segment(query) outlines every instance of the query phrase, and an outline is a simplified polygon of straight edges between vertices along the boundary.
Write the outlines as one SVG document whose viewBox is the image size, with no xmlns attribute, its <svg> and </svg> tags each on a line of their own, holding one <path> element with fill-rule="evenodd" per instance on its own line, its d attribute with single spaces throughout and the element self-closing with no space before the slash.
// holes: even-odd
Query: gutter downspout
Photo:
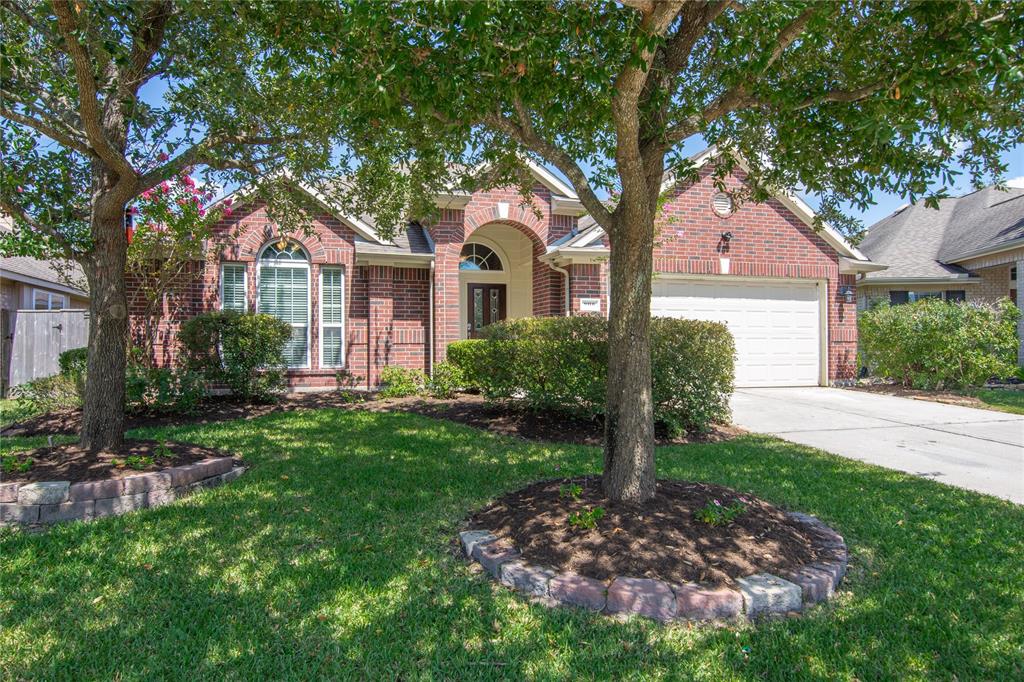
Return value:
<svg viewBox="0 0 1024 682">
<path fill-rule="evenodd" d="M 571 316 L 570 273 L 566 269 L 556 266 L 552 260 L 547 260 L 548 266 L 553 270 L 562 274 L 564 278 L 565 286 L 564 285 L 565 293 L 564 299 L 565 312 L 565 316 Z"/>
<path fill-rule="evenodd" d="M 429 304 L 429 314 L 428 312 L 429 322 L 428 340 L 429 346 L 428 352 L 429 370 L 429 375 L 432 379 L 435 362 L 434 335 L 434 323 L 435 310 L 434 297 L 436 270 L 435 267 L 435 261 L 431 259 L 430 265 Z"/>
</svg>

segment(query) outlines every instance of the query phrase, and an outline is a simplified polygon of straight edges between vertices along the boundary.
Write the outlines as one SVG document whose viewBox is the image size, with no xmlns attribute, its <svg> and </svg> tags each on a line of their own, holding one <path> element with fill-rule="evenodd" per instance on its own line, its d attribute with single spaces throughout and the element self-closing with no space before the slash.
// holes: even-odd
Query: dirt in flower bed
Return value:
<svg viewBox="0 0 1024 682">
<path fill-rule="evenodd" d="M 127 440 L 120 449 L 90 452 L 73 443 L 40 448 L 3 456 L 3 470 L 0 474 L 0 482 L 68 481 L 72 483 L 117 478 L 189 464 L 208 458 L 227 456 L 225 452 L 192 444 L 169 441 L 139 440 Z M 32 460 L 26 471 L 8 470 L 11 456 L 18 465 Z"/>
<path fill-rule="evenodd" d="M 599 418 L 589 419 L 550 412 L 531 412 L 512 405 L 489 403 L 480 395 L 463 394 L 451 399 L 437 399 L 423 396 L 383 400 L 370 393 L 332 391 L 328 392 L 288 394 L 273 404 L 242 402 L 227 396 L 211 396 L 194 415 L 126 415 L 126 429 L 146 427 L 212 423 L 240 419 L 250 419 L 273 413 L 322 408 L 357 409 L 379 412 L 399 411 L 458 422 L 500 434 L 537 441 L 600 445 L 603 438 L 603 421 Z M 37 416 L 9 426 L 2 431 L 3 436 L 26 436 L 79 433 L 81 421 L 81 410 L 69 410 Z M 744 432 L 734 427 L 716 424 L 709 433 L 674 438 L 663 432 L 655 433 L 659 444 L 678 444 L 690 442 L 717 442 L 735 437 Z"/>
<path fill-rule="evenodd" d="M 761 572 L 777 573 L 831 557 L 816 541 L 813 530 L 789 519 L 783 511 L 761 500 L 721 486 L 695 482 L 658 480 L 656 498 L 640 505 L 610 503 L 602 494 L 598 476 L 542 481 L 504 496 L 470 516 L 467 528 L 488 530 L 513 544 L 528 562 L 603 580 L 620 576 L 653 578 L 675 583 L 694 581 L 728 586 L 737 578 Z M 746 509 L 728 525 L 714 526 L 696 519 L 695 513 L 716 499 L 725 507 L 739 501 Z M 569 522 L 570 515 L 589 511 L 599 506 L 605 511 L 593 529 L 572 527 Z M 578 495 L 573 495 L 570 486 L 578 486 Z"/>
</svg>

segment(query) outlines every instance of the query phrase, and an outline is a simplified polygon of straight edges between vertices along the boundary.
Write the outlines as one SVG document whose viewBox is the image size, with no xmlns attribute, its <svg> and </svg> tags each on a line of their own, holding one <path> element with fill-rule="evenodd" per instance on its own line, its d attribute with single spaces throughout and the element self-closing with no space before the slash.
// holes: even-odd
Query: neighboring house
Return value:
<svg viewBox="0 0 1024 682">
<path fill-rule="evenodd" d="M 453 341 L 479 335 L 484 326 L 505 318 L 608 313 L 607 243 L 603 231 L 587 217 L 575 192 L 545 169 L 534 164 L 532 206 L 524 207 L 518 191 L 510 188 L 437 196 L 439 215 L 432 223 L 410 222 L 391 243 L 381 239 L 370 218 L 347 216 L 325 204 L 309 235 L 283 236 L 262 206 L 238 197 L 232 216 L 219 222 L 214 231 L 231 242 L 204 270 L 202 280 L 164 310 L 155 347 L 159 362 L 172 362 L 176 352 L 174 334 L 181 322 L 203 311 L 222 308 L 268 312 L 288 320 L 295 330 L 287 350 L 290 384 L 299 390 L 333 386 L 342 367 L 373 387 L 383 366 L 397 365 L 431 371 Z M 813 230 L 813 212 L 797 198 L 782 194 L 767 202 L 734 207 L 729 196 L 716 190 L 711 176 L 714 152 L 695 156 L 701 179 L 691 184 L 666 183 L 667 200 L 657 226 L 653 314 L 726 321 L 737 341 L 737 385 L 816 385 L 852 379 L 856 369 L 855 275 L 880 268 L 830 229 Z M 730 187 L 740 187 L 745 175 L 741 168 L 727 180 Z"/>
<path fill-rule="evenodd" d="M 0 257 L 0 395 L 6 396 L 8 388 L 34 378 L 55 373 L 57 369 L 57 356 L 64 350 L 85 345 L 88 328 L 84 311 L 89 305 L 88 293 L 73 283 L 85 280 L 81 269 L 75 264 L 60 269 L 50 262 L 26 257 Z M 57 311 L 73 311 L 64 314 Z"/>
<path fill-rule="evenodd" d="M 72 283 L 84 282 L 84 274 L 77 264 L 70 266 L 66 273 L 59 269 L 49 262 L 27 257 L 0 257 L 0 309 L 11 311 L 22 310 L 47 310 L 84 309 L 88 308 L 88 295 L 86 291 L 68 282 L 69 277 Z"/>
<path fill-rule="evenodd" d="M 870 227 L 860 249 L 871 259 L 889 265 L 885 271 L 866 273 L 859 283 L 861 308 L 879 301 L 900 304 L 928 297 L 950 300 L 992 304 L 1006 297 L 1018 304 L 1018 283 L 1024 268 L 1024 178 L 1010 182 L 1006 190 L 989 187 L 958 197 L 941 200 L 938 209 L 928 208 L 921 204 L 904 207 Z M 1024 319 L 1018 329 L 1020 338 L 1024 339 Z M 1024 362 L 1024 340 L 1019 358 Z"/>
</svg>

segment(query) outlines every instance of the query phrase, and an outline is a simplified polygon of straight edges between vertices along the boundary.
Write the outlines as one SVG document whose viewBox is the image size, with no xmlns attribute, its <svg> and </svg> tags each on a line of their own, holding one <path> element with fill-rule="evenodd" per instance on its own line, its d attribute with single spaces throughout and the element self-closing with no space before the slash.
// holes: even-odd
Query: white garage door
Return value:
<svg viewBox="0 0 1024 682">
<path fill-rule="evenodd" d="M 765 386 L 810 386 L 819 384 L 821 326 L 818 287 L 812 282 L 745 282 L 738 280 L 654 280 L 651 315 L 724 322 L 734 336 L 736 345 L 736 385 L 740 387 Z"/>
</svg>

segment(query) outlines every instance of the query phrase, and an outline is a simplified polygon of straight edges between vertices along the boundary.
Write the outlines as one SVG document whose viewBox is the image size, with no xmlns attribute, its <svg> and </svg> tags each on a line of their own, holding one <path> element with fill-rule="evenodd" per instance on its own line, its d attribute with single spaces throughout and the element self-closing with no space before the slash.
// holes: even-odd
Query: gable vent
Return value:
<svg viewBox="0 0 1024 682">
<path fill-rule="evenodd" d="M 727 193 L 721 192 L 714 195 L 712 202 L 713 209 L 717 215 L 725 217 L 731 215 L 734 211 L 734 203 L 731 197 Z"/>
</svg>

